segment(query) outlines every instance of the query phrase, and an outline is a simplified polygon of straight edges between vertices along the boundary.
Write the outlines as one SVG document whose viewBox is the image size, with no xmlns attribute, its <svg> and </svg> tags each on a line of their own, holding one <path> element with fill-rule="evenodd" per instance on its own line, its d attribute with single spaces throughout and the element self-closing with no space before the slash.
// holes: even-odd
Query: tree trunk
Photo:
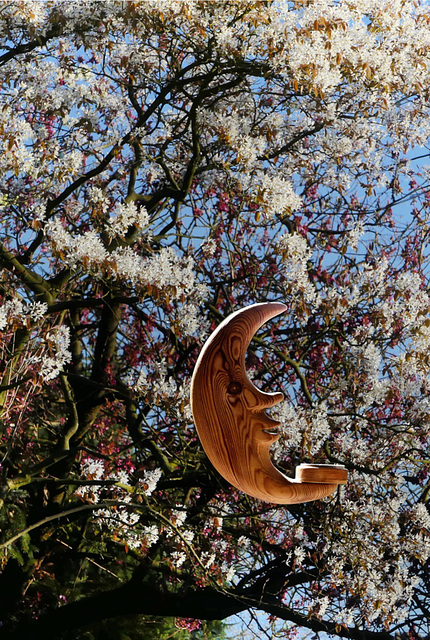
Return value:
<svg viewBox="0 0 430 640">
<path fill-rule="evenodd" d="M 122 587 L 108 591 L 65 605 L 42 616 L 35 620 L 20 623 L 13 628 L 6 626 L 0 629 L 0 640 L 58 640 L 64 632 L 78 629 L 99 621 L 120 616 L 136 614 L 172 617 L 194 618 L 208 620 L 223 619 L 244 609 L 246 605 L 228 595 L 222 594 L 213 589 L 190 590 L 183 595 L 162 592 L 146 583 L 136 584 L 133 580 Z"/>
</svg>

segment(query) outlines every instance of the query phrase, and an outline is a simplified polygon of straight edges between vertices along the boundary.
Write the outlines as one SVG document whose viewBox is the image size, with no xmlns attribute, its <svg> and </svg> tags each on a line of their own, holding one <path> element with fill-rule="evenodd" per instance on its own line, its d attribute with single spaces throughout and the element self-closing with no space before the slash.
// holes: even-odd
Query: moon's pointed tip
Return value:
<svg viewBox="0 0 430 640">
<path fill-rule="evenodd" d="M 267 319 L 286 312 L 288 308 L 284 303 L 280 302 L 264 302 L 262 303 L 257 303 L 256 305 L 252 305 L 247 309 L 252 309 L 252 307 L 259 307 L 267 313 Z"/>
</svg>

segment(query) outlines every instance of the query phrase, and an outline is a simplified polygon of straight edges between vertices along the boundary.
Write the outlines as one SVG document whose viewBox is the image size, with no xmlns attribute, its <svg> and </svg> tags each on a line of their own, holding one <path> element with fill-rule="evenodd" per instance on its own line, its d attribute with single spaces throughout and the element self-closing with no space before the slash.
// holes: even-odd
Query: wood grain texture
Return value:
<svg viewBox="0 0 430 640">
<path fill-rule="evenodd" d="M 287 307 L 280 303 L 259 303 L 237 311 L 224 320 L 208 339 L 197 361 L 191 384 L 191 406 L 194 420 L 201 443 L 209 459 L 220 474 L 236 488 L 254 497 L 271 503 L 290 504 L 312 501 L 329 495 L 336 490 L 338 484 L 346 482 L 346 469 L 335 465 L 327 465 L 326 473 L 323 465 L 301 465 L 298 479 L 290 479 L 278 470 L 271 462 L 269 448 L 280 436 L 272 431 L 281 424 L 266 415 L 266 410 L 283 400 L 283 393 L 266 393 L 256 388 L 247 376 L 245 368 L 245 354 L 253 335 L 264 322 L 277 315 L 286 311 Z"/>
</svg>

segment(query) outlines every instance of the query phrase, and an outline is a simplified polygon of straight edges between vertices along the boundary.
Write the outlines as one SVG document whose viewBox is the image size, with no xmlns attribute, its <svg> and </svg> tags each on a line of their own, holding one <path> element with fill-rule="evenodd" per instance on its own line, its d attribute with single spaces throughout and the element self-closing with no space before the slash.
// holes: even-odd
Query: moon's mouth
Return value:
<svg viewBox="0 0 430 640">
<path fill-rule="evenodd" d="M 279 423 L 278 425 L 274 424 L 273 426 L 269 426 L 262 429 L 262 431 L 271 435 L 281 436 L 280 435 L 279 428 Z M 268 411 L 264 411 L 264 413 L 268 418 L 274 422 L 276 421 L 273 419 Z"/>
</svg>

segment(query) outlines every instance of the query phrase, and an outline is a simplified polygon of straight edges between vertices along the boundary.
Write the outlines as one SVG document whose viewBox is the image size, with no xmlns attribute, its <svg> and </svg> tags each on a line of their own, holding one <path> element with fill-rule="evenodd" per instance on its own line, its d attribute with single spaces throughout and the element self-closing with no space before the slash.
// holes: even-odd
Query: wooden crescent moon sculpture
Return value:
<svg viewBox="0 0 430 640">
<path fill-rule="evenodd" d="M 198 434 L 206 454 L 219 473 L 234 486 L 245 493 L 267 502 L 282 504 L 300 503 L 319 499 L 333 493 L 338 485 L 346 483 L 347 471 L 342 465 L 322 465 L 302 464 L 296 469 L 296 479 L 289 479 L 272 464 L 269 454 L 269 448 L 280 436 L 272 430 L 281 424 L 266 415 L 266 410 L 283 400 L 283 393 L 265 393 L 260 390 L 248 379 L 245 368 L 245 354 L 253 335 L 264 322 L 287 310 L 285 304 L 268 302 L 251 305 L 228 316 L 211 335 L 202 350 L 196 364 L 191 383 L 191 407 Z"/>
</svg>

